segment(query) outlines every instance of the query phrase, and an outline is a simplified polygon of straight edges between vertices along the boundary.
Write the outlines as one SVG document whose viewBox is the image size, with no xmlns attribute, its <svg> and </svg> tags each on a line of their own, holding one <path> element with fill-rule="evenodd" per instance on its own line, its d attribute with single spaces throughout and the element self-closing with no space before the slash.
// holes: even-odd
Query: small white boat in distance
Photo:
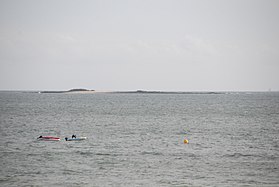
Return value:
<svg viewBox="0 0 279 187">
<path fill-rule="evenodd" d="M 80 141 L 88 139 L 86 138 L 88 137 L 81 137 L 73 138 L 69 138 L 65 137 L 65 140 L 68 141 Z"/>
</svg>

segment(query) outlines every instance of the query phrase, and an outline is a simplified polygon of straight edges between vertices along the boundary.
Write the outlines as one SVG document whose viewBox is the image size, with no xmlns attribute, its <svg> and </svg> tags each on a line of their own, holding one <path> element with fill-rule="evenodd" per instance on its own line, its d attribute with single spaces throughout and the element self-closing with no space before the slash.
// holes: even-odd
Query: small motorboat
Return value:
<svg viewBox="0 0 279 187">
<path fill-rule="evenodd" d="M 60 141 L 60 138 L 59 137 L 47 136 L 41 136 L 37 138 L 37 140 L 48 141 Z"/>
<path fill-rule="evenodd" d="M 74 138 L 76 137 L 70 138 L 65 137 L 65 140 L 68 141 L 80 141 L 88 139 L 85 137 L 80 137 Z"/>
</svg>

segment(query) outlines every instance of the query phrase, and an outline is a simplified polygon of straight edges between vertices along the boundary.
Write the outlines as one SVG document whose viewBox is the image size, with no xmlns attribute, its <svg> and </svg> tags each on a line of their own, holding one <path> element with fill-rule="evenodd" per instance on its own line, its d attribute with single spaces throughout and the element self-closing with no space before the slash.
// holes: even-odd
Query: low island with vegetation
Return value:
<svg viewBox="0 0 279 187">
<path fill-rule="evenodd" d="M 38 93 L 82 93 L 85 92 L 83 93 L 89 92 L 93 92 L 96 90 L 91 90 L 79 88 L 80 89 L 72 89 L 65 91 L 41 91 Z"/>
</svg>

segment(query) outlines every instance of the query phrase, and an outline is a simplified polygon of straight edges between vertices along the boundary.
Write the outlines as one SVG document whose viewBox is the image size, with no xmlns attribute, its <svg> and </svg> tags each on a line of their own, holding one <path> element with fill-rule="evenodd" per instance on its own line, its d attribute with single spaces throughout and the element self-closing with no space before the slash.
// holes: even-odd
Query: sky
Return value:
<svg viewBox="0 0 279 187">
<path fill-rule="evenodd" d="M 279 91 L 279 0 L 116 0 L 0 0 L 0 90 L 66 90 L 74 88 L 84 88 L 98 90 L 112 90 L 116 91 L 137 90 L 180 91 Z"/>
</svg>

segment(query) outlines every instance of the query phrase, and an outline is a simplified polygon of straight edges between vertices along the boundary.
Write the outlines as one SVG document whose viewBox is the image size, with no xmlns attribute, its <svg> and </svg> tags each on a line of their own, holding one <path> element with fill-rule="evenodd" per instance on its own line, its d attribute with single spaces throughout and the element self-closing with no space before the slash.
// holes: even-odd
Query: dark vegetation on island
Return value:
<svg viewBox="0 0 279 187">
<path fill-rule="evenodd" d="M 84 92 L 91 91 L 95 91 L 95 90 L 81 89 L 70 89 L 72 90 L 64 91 L 42 91 L 38 93 L 64 93 L 79 92 Z"/>
</svg>

